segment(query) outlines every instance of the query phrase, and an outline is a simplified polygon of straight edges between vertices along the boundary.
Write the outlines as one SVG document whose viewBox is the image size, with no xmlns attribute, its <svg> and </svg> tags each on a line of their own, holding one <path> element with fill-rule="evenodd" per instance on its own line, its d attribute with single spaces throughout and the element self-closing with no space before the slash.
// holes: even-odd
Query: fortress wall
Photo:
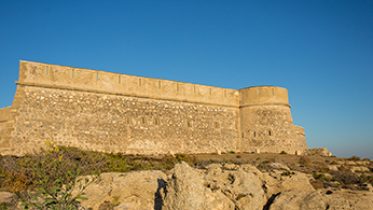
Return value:
<svg viewBox="0 0 373 210">
<path fill-rule="evenodd" d="M 253 87 L 240 90 L 241 141 L 241 150 L 248 152 L 270 152 L 279 153 L 283 151 L 294 154 L 297 153 L 302 153 L 306 150 L 306 145 L 303 128 L 293 125 L 290 107 L 288 100 L 288 93 L 287 89 L 279 87 L 272 87 L 267 86 L 263 87 Z"/>
<path fill-rule="evenodd" d="M 3 122 L 10 120 L 12 118 L 10 110 L 10 107 L 8 107 L 0 109 L 0 123 Z"/>
<path fill-rule="evenodd" d="M 23 95 L 15 104 L 16 113 L 15 128 L 12 134 L 14 153 L 21 154 L 32 152 L 40 146 L 45 145 L 45 141 L 53 141 L 60 145 L 71 146 L 89 150 L 108 152 L 121 152 L 129 154 L 156 154 L 179 153 L 210 153 L 235 151 L 238 140 L 238 122 L 239 108 L 174 101 L 159 100 L 118 95 L 110 95 L 99 93 L 61 89 L 56 89 L 33 86 L 19 85 L 17 89 L 17 95 Z"/>
<path fill-rule="evenodd" d="M 20 64 L 19 84 L 56 88 L 76 90 L 80 90 L 110 94 L 125 95 L 130 96 L 157 99 L 188 102 L 222 106 L 239 107 L 239 94 L 237 90 L 186 83 L 126 75 L 100 71 L 46 64 L 22 61 Z"/>
<path fill-rule="evenodd" d="M 11 138 L 10 138 L 13 127 L 12 115 L 10 107 L 5 107 L 7 108 L 0 109 L 0 154 L 7 154 L 10 146 L 10 142 Z"/>
<path fill-rule="evenodd" d="M 293 143 L 295 148 L 297 148 L 296 150 L 297 154 L 303 154 L 307 149 L 306 138 L 305 131 L 303 127 L 297 125 L 293 125 L 292 128 L 292 130 L 294 134 L 294 141 Z"/>
<path fill-rule="evenodd" d="M 294 126 L 291 121 L 290 109 L 284 106 L 272 105 L 249 107 L 240 110 L 241 116 L 246 115 L 243 119 L 241 118 L 242 124 L 241 122 L 242 127 L 241 136 L 242 134 L 241 147 L 242 151 L 251 152 L 266 152 L 279 153 L 283 151 L 293 154 L 298 153 L 298 154 L 304 152 L 306 148 L 306 144 L 304 134 L 304 130 L 298 126 Z"/>
<path fill-rule="evenodd" d="M 131 154 L 203 153 L 238 152 L 273 152 L 302 153 L 306 148 L 304 129 L 293 124 L 286 88 L 265 86 L 247 88 L 239 90 L 228 89 L 164 80 L 147 78 L 92 70 L 21 61 L 20 66 L 20 74 L 15 97 L 11 107 L 0 111 L 0 132 L 7 135 L 0 135 L 0 154 L 11 154 L 20 155 L 37 151 L 49 140 L 60 145 L 77 147 L 82 149 L 106 152 L 117 152 Z"/>
<path fill-rule="evenodd" d="M 288 97 L 288 92 L 286 88 L 279 87 L 265 86 L 255 86 L 257 87 L 252 87 L 241 89 L 239 90 L 240 94 L 240 106 L 243 107 L 257 105 L 269 104 L 273 105 L 273 104 L 289 106 Z"/>
</svg>

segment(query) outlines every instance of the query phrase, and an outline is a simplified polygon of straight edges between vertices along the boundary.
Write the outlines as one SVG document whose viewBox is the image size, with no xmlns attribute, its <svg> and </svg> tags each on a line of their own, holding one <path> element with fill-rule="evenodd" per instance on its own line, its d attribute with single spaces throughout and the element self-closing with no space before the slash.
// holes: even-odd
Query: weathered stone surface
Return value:
<svg viewBox="0 0 373 210">
<path fill-rule="evenodd" d="M 330 210 L 369 210 L 373 209 L 373 193 L 371 192 L 348 191 L 347 191 L 337 191 L 330 195 L 326 195 L 322 198 L 327 202 Z"/>
<path fill-rule="evenodd" d="M 335 192 L 327 196 L 324 191 L 319 191 L 308 192 L 300 191 L 285 191 L 280 194 L 275 200 L 271 206 L 271 210 L 326 210 L 324 209 L 333 210 L 368 210 L 373 209 L 373 194 L 370 192 L 351 192 L 345 191 Z"/>
<path fill-rule="evenodd" d="M 268 164 L 269 167 L 276 170 L 283 170 L 288 171 L 290 170 L 289 167 L 281 163 L 276 162 L 272 162 Z"/>
<path fill-rule="evenodd" d="M 82 206 L 86 208 L 93 208 L 94 210 L 98 210 L 100 206 L 105 202 L 109 202 L 116 205 L 116 209 L 123 209 L 150 210 L 148 209 L 160 210 L 163 204 L 163 200 L 164 194 L 166 174 L 160 171 L 136 171 L 138 172 L 118 173 L 104 173 L 100 175 L 96 181 L 88 185 L 88 186 L 84 191 L 84 193 L 88 199 L 82 201 Z"/>
<path fill-rule="evenodd" d="M 234 170 L 230 167 L 226 168 L 226 166 L 220 168 L 219 165 L 214 165 L 206 170 L 205 180 L 207 187 L 214 191 L 221 192 L 232 201 L 237 209 L 245 210 L 246 209 L 261 209 L 266 201 L 266 197 L 264 191 L 262 187 L 263 183 L 261 179 L 263 174 L 255 168 L 249 165 L 239 166 L 237 164 Z"/>
<path fill-rule="evenodd" d="M 306 151 L 306 155 L 317 155 L 324 156 L 328 157 L 334 155 L 326 148 L 311 148 Z"/>
<path fill-rule="evenodd" d="M 185 163 L 180 164 L 176 165 L 172 173 L 172 178 L 168 182 L 168 190 L 165 202 L 165 210 L 172 210 L 176 209 L 183 210 L 187 210 L 191 209 L 198 210 L 210 210 L 208 209 L 223 210 L 234 209 L 234 205 L 232 201 L 228 198 L 219 190 L 213 190 L 206 186 L 209 185 L 205 183 L 203 171 L 197 170 L 192 168 Z"/>
<path fill-rule="evenodd" d="M 223 168 L 226 170 L 236 170 L 240 167 L 238 165 L 230 163 L 227 163 L 223 165 Z"/>
<path fill-rule="evenodd" d="M 22 61 L 20 65 L 20 74 L 15 97 L 12 107 L 0 110 L 0 154 L 10 154 L 19 155 L 38 151 L 45 141 L 52 141 L 60 145 L 77 147 L 82 149 L 108 152 L 134 154 L 219 153 L 238 152 L 273 152 L 278 153 L 282 151 L 293 154 L 300 154 L 307 150 L 303 128 L 294 125 L 291 116 L 287 90 L 283 88 L 266 86 L 245 88 L 238 90 L 125 75 L 99 71 Z"/>
<path fill-rule="evenodd" d="M 315 191 L 313 187 L 310 183 L 310 178 L 308 175 L 298 172 L 293 172 L 289 175 L 284 176 L 282 171 L 273 171 L 275 172 L 268 173 L 264 173 L 262 178 L 264 183 L 265 183 L 267 195 L 270 196 L 280 193 L 284 191 L 297 191 L 310 192 Z"/>
<path fill-rule="evenodd" d="M 327 209 L 327 204 L 323 201 L 322 197 L 319 192 L 307 192 L 295 190 L 290 190 L 282 192 L 275 198 L 275 199 L 273 203 L 270 207 L 271 210 L 323 210 Z"/>
<path fill-rule="evenodd" d="M 17 129 L 13 132 L 15 144 L 43 144 L 45 140 L 53 140 L 56 144 L 82 148 L 88 150 L 93 150 L 105 152 L 120 152 L 134 154 L 165 154 L 170 152 L 177 153 L 214 153 L 219 149 L 223 151 L 236 150 L 237 139 L 235 120 L 239 111 L 231 108 L 217 107 L 168 101 L 163 101 L 111 95 L 107 96 L 98 94 L 60 90 L 46 89 L 35 87 L 25 87 L 24 91 L 28 94 L 18 109 L 19 114 L 15 125 Z M 219 128 L 213 127 L 215 123 L 219 123 Z M 43 101 L 39 96 L 43 95 Z M 32 122 L 31 124 L 25 122 Z"/>
<path fill-rule="evenodd" d="M 146 171 L 123 173 L 106 173 L 101 175 L 101 179 L 86 189 L 88 200 L 82 202 L 83 206 L 87 208 L 91 207 L 95 210 L 108 204 L 114 205 L 114 209 L 143 210 L 141 209 L 162 210 L 238 210 L 323 210 L 327 209 L 334 210 L 367 210 L 373 209 L 373 193 L 369 191 L 356 191 L 320 189 L 316 191 L 310 183 L 311 177 L 303 173 L 291 171 L 290 175 L 280 175 L 284 170 L 277 170 L 269 172 L 262 172 L 251 165 L 237 165 L 234 170 L 230 167 L 226 168 L 219 164 L 212 164 L 203 169 L 195 169 L 184 163 L 176 165 L 174 169 L 165 173 L 158 171 Z"/>
</svg>

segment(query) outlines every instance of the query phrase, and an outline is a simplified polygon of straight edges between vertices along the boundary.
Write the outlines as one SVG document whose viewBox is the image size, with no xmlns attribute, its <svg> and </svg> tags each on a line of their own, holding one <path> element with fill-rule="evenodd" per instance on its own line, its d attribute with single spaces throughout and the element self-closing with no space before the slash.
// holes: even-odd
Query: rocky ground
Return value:
<svg viewBox="0 0 373 210">
<path fill-rule="evenodd" d="M 208 155 L 178 156 L 179 162 L 171 169 L 147 170 L 134 170 L 127 172 L 106 172 L 96 176 L 83 176 L 78 179 L 87 183 L 83 189 L 84 194 L 87 199 L 80 202 L 81 209 L 153 210 L 281 210 L 308 210 L 338 210 L 342 209 L 361 210 L 373 210 L 373 163 L 369 160 L 362 160 L 355 157 L 347 159 L 314 155 L 310 156 L 299 156 L 283 154 L 225 154 L 223 155 Z M 21 208 L 15 194 L 7 192 L 0 192 L 0 201 L 7 203 L 8 209 Z M 77 194 L 82 185 L 82 181 L 78 181 L 74 187 L 73 193 Z"/>
<path fill-rule="evenodd" d="M 291 170 L 285 165 L 278 163 L 269 163 L 266 170 L 262 171 L 252 165 L 247 164 L 239 165 L 228 163 L 223 165 L 219 164 L 211 164 L 202 169 L 191 168 L 187 163 L 183 162 L 176 165 L 174 169 L 166 172 L 156 171 L 142 171 L 126 173 L 105 173 L 100 176 L 99 181 L 87 187 L 86 192 L 89 199 L 82 202 L 83 207 L 97 209 L 138 209 L 173 210 L 177 209 L 194 210 L 267 210 L 317 209 L 324 210 L 357 209 L 355 210 L 373 209 L 373 192 L 370 184 L 367 190 L 354 190 L 332 187 L 315 189 L 312 183 L 316 180 L 313 176 L 300 172 Z"/>
</svg>

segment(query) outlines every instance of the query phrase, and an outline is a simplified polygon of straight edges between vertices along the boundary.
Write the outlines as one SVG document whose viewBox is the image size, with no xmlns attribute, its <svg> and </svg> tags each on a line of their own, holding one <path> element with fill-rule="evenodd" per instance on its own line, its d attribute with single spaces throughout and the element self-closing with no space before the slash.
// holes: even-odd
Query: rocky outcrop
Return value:
<svg viewBox="0 0 373 210">
<path fill-rule="evenodd" d="M 205 171 L 201 170 L 197 170 L 192 168 L 185 163 L 180 164 L 175 166 L 170 176 L 167 195 L 165 201 L 165 210 L 182 209 L 188 209 L 203 210 L 214 209 L 218 210 L 223 209 L 234 209 L 234 203 L 220 191 L 211 189 L 211 187 L 205 180 Z"/>
<path fill-rule="evenodd" d="M 271 206 L 271 210 L 326 210 L 324 209 L 333 210 L 368 210 L 373 209 L 373 197 L 372 193 L 351 191 L 341 191 L 333 193 L 330 191 L 314 191 L 310 192 L 298 191 L 290 191 L 292 190 L 283 192 L 276 198 Z"/>
<path fill-rule="evenodd" d="M 316 179 L 312 175 L 292 170 L 286 164 L 274 163 L 268 163 L 268 168 L 260 170 L 249 164 L 212 164 L 198 168 L 194 168 L 183 162 L 168 171 L 152 170 L 136 171 L 124 173 L 104 173 L 97 176 L 78 177 L 73 195 L 77 195 L 81 188 L 86 198 L 80 202 L 83 209 L 102 210 L 369 210 L 373 209 L 373 189 L 371 184 L 359 190 L 349 190 L 341 188 L 314 188 Z M 22 205 L 17 204 L 17 195 L 6 192 L 0 192 L 0 209 L 22 209 Z"/>
<path fill-rule="evenodd" d="M 328 206 L 330 210 L 366 210 L 373 209 L 373 199 L 372 192 L 349 191 L 337 191 L 332 194 L 323 196 L 322 199 L 326 204 L 327 208 Z"/>
<path fill-rule="evenodd" d="M 262 172 L 252 165 L 218 164 L 213 164 L 201 169 L 194 168 L 183 162 L 177 165 L 171 170 L 166 172 L 158 171 L 143 171 L 124 173 L 102 173 L 97 180 L 89 185 L 85 190 L 85 194 L 88 199 L 82 202 L 82 207 L 102 210 L 107 209 L 118 209 L 135 210 L 139 209 L 170 210 L 281 210 L 337 210 L 341 209 L 364 210 L 373 209 L 373 190 L 365 191 L 334 190 L 322 189 L 314 189 L 310 182 L 313 178 L 309 175 L 300 172 L 292 171 L 285 165 L 272 164 L 274 169 Z"/>
<path fill-rule="evenodd" d="M 115 209 L 121 210 L 126 209 L 130 210 L 134 209 L 139 210 L 147 210 L 151 209 L 158 210 L 162 209 L 164 195 L 166 174 L 160 171 L 134 171 L 136 172 L 120 173 L 104 173 L 97 177 L 87 177 L 90 179 L 95 179 L 95 181 L 88 184 L 84 192 L 84 194 L 87 199 L 82 201 L 81 205 L 87 209 L 91 208 L 94 209 L 106 209 L 105 206 L 111 206 Z"/>
<path fill-rule="evenodd" d="M 323 147 L 324 148 L 311 148 L 306 151 L 306 155 L 317 155 L 329 157 L 333 155 L 327 148 Z"/>
</svg>

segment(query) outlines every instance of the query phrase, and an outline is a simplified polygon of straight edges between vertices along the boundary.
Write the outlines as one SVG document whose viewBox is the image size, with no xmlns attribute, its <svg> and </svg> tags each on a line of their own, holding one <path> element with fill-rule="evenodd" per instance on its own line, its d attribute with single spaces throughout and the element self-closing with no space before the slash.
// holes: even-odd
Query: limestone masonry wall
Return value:
<svg viewBox="0 0 373 210">
<path fill-rule="evenodd" d="M 279 87 L 254 87 L 236 90 L 164 80 L 125 75 L 106 72 L 38 63 L 21 61 L 19 78 L 15 98 L 11 107 L 0 110 L 0 153 L 21 155 L 38 151 L 48 140 L 61 145 L 78 147 L 89 150 L 135 154 L 201 153 L 240 152 L 274 152 L 303 153 L 307 147 L 303 128 L 293 125 L 291 116 L 287 90 Z"/>
<path fill-rule="evenodd" d="M 239 94 L 237 90 L 186 83 L 126 75 L 94 70 L 83 69 L 29 62 L 20 62 L 20 72 L 18 84 L 30 86 L 36 86 L 49 88 L 68 89 L 78 91 L 85 91 L 115 95 L 123 95 L 146 98 L 159 99 L 176 101 L 193 102 L 225 106 L 238 106 L 239 102 Z"/>
</svg>

